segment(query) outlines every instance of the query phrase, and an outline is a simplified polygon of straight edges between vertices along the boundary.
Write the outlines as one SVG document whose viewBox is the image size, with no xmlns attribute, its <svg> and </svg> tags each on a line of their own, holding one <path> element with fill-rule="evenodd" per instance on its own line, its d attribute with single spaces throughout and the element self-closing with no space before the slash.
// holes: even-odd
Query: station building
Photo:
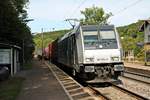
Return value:
<svg viewBox="0 0 150 100">
<path fill-rule="evenodd" d="M 140 28 L 140 32 L 144 32 L 144 43 L 145 57 L 145 65 L 150 64 L 150 19 L 146 20 L 144 20 L 144 22 Z"/>
</svg>

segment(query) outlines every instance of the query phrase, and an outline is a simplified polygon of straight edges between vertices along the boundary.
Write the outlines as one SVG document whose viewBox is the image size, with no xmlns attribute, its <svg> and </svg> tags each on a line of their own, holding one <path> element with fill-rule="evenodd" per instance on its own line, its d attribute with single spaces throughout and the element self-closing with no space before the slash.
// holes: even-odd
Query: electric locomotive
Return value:
<svg viewBox="0 0 150 100">
<path fill-rule="evenodd" d="M 73 75 L 83 79 L 88 82 L 98 82 L 104 80 L 118 79 L 118 76 L 123 72 L 124 68 L 123 62 L 122 59 L 122 49 L 119 37 L 119 35 L 114 25 L 79 25 L 79 26 L 70 32 L 69 32 L 59 39 L 58 38 L 57 45 L 57 50 L 54 51 L 57 52 L 57 62 L 62 64 L 71 69 Z"/>
</svg>

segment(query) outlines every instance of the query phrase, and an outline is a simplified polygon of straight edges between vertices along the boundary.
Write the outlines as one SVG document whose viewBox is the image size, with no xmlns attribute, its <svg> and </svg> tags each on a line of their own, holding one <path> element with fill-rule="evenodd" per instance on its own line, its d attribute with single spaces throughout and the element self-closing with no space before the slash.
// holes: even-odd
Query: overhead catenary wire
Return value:
<svg viewBox="0 0 150 100">
<path fill-rule="evenodd" d="M 113 14 L 112 17 L 124 12 L 126 10 L 136 5 L 142 1 L 144 0 L 136 0 L 136 1 L 130 4 L 123 8 L 118 11 L 116 12 L 118 13 Z M 77 10 L 80 9 L 83 4 L 86 4 L 84 3 L 88 0 L 84 0 L 77 6 L 76 10 L 75 8 L 74 11 L 70 14 L 70 18 L 71 17 L 77 13 L 75 12 L 79 11 Z"/>
<path fill-rule="evenodd" d="M 136 0 L 136 1 L 131 4 L 130 4 L 127 6 L 123 8 L 113 15 L 112 17 L 124 12 L 126 10 L 136 5 L 142 1 L 144 0 Z"/>
<path fill-rule="evenodd" d="M 72 13 L 67 16 L 69 17 L 64 16 L 64 20 L 69 19 L 67 18 L 72 18 L 72 16 L 76 13 L 78 9 L 80 9 L 83 4 L 86 4 L 84 3 L 88 0 L 84 0 L 74 9 L 73 9 Z M 65 15 L 68 14 L 68 11 L 67 11 Z M 69 11 L 70 11 L 70 10 L 69 9 Z"/>
<path fill-rule="evenodd" d="M 123 8 L 119 10 L 114 14 L 110 17 L 113 17 L 119 14 L 124 12 L 126 10 L 134 6 L 143 1 L 144 0 L 137 0 L 135 1 Z M 89 1 L 87 0 L 83 0 L 72 12 L 69 16 L 69 18 L 73 18 L 73 17 L 76 13 L 81 7 L 82 6 L 84 5 L 86 1 Z M 67 19 L 66 17 L 65 19 Z"/>
<path fill-rule="evenodd" d="M 74 9 L 70 16 L 73 16 L 75 14 L 77 14 L 75 13 L 79 10 L 77 9 L 80 9 L 82 5 L 84 5 L 86 1 L 87 1 L 89 0 L 84 0 L 77 6 L 78 7 Z"/>
<path fill-rule="evenodd" d="M 69 16 L 69 18 L 64 17 L 65 21 L 69 21 L 70 25 L 73 26 L 73 29 L 75 25 L 75 21 L 78 22 L 79 22 L 79 20 L 75 18 L 73 18 L 76 13 L 78 10 L 79 9 L 80 9 L 83 4 L 86 4 L 84 3 L 88 0 L 83 0 L 72 12 Z M 74 21 L 74 24 L 71 23 L 71 21 Z"/>
</svg>

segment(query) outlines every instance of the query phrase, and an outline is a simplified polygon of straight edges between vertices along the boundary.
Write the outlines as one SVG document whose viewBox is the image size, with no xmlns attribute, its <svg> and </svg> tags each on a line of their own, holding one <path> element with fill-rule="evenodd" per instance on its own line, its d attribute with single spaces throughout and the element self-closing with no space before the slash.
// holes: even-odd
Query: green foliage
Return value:
<svg viewBox="0 0 150 100">
<path fill-rule="evenodd" d="M 29 62 L 24 63 L 23 68 L 23 70 L 27 70 L 32 69 L 33 63 L 32 61 L 27 61 Z"/>
<path fill-rule="evenodd" d="M 31 43 L 32 44 L 34 44 L 32 40 L 32 37 L 30 29 L 27 25 L 27 21 L 28 19 L 26 9 L 27 5 L 29 2 L 29 0 L 3 0 L 5 1 L 0 1 L 0 42 L 3 42 L 15 45 L 17 45 L 23 48 L 23 44 L 24 44 L 25 52 L 25 60 L 29 60 L 31 57 L 32 52 L 34 48 L 33 45 L 31 47 Z"/>
<path fill-rule="evenodd" d="M 104 8 L 99 8 L 94 6 L 91 8 L 86 8 L 85 11 L 81 11 L 81 14 L 83 14 L 85 18 L 86 19 L 81 19 L 81 23 L 86 24 L 101 24 L 99 23 L 103 24 L 107 24 L 107 21 L 110 16 L 112 16 L 112 13 L 105 13 L 103 9 Z"/>
<path fill-rule="evenodd" d="M 133 50 L 134 50 L 134 53 L 136 57 L 140 57 L 144 56 L 142 50 L 143 52 L 143 48 L 142 47 L 138 47 L 137 44 L 138 43 L 144 43 L 144 34 L 143 32 L 139 32 L 139 28 L 140 28 L 143 22 L 142 21 L 138 21 L 138 22 L 130 24 L 130 25 L 119 27 L 117 29 L 119 33 L 121 38 L 122 38 L 121 40 L 124 51 Z M 133 37 L 133 35 L 135 35 L 136 33 L 137 37 Z"/>
<path fill-rule="evenodd" d="M 26 79 L 22 78 L 16 77 L 18 78 L 13 77 L 15 78 L 11 78 L 6 81 L 1 82 L 0 85 L 0 100 L 16 100 L 16 98 L 18 95 L 21 89 L 23 81 Z"/>
<path fill-rule="evenodd" d="M 62 36 L 70 30 L 59 30 L 61 31 L 48 32 L 44 32 L 43 35 L 44 36 L 43 39 L 44 37 L 43 41 L 44 47 L 47 47 L 49 43 L 50 43 L 58 38 Z M 34 41 L 37 49 L 38 49 L 42 47 L 42 34 L 40 33 L 34 36 Z"/>
</svg>

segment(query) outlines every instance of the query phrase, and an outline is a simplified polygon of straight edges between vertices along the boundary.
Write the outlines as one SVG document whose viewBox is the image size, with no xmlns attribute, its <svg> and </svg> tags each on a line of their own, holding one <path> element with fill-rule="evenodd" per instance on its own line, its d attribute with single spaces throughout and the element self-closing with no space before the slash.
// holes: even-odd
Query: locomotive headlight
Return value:
<svg viewBox="0 0 150 100">
<path fill-rule="evenodd" d="M 95 71 L 94 66 L 85 66 L 85 70 L 84 68 L 85 72 L 94 72 Z"/>
<path fill-rule="evenodd" d="M 119 57 L 111 57 L 111 60 L 114 61 L 119 61 Z"/>
<path fill-rule="evenodd" d="M 88 62 L 94 62 L 94 58 L 85 58 L 85 61 Z"/>
<path fill-rule="evenodd" d="M 114 65 L 114 71 L 124 71 L 124 65 L 122 64 L 118 64 L 120 65 Z"/>
</svg>

